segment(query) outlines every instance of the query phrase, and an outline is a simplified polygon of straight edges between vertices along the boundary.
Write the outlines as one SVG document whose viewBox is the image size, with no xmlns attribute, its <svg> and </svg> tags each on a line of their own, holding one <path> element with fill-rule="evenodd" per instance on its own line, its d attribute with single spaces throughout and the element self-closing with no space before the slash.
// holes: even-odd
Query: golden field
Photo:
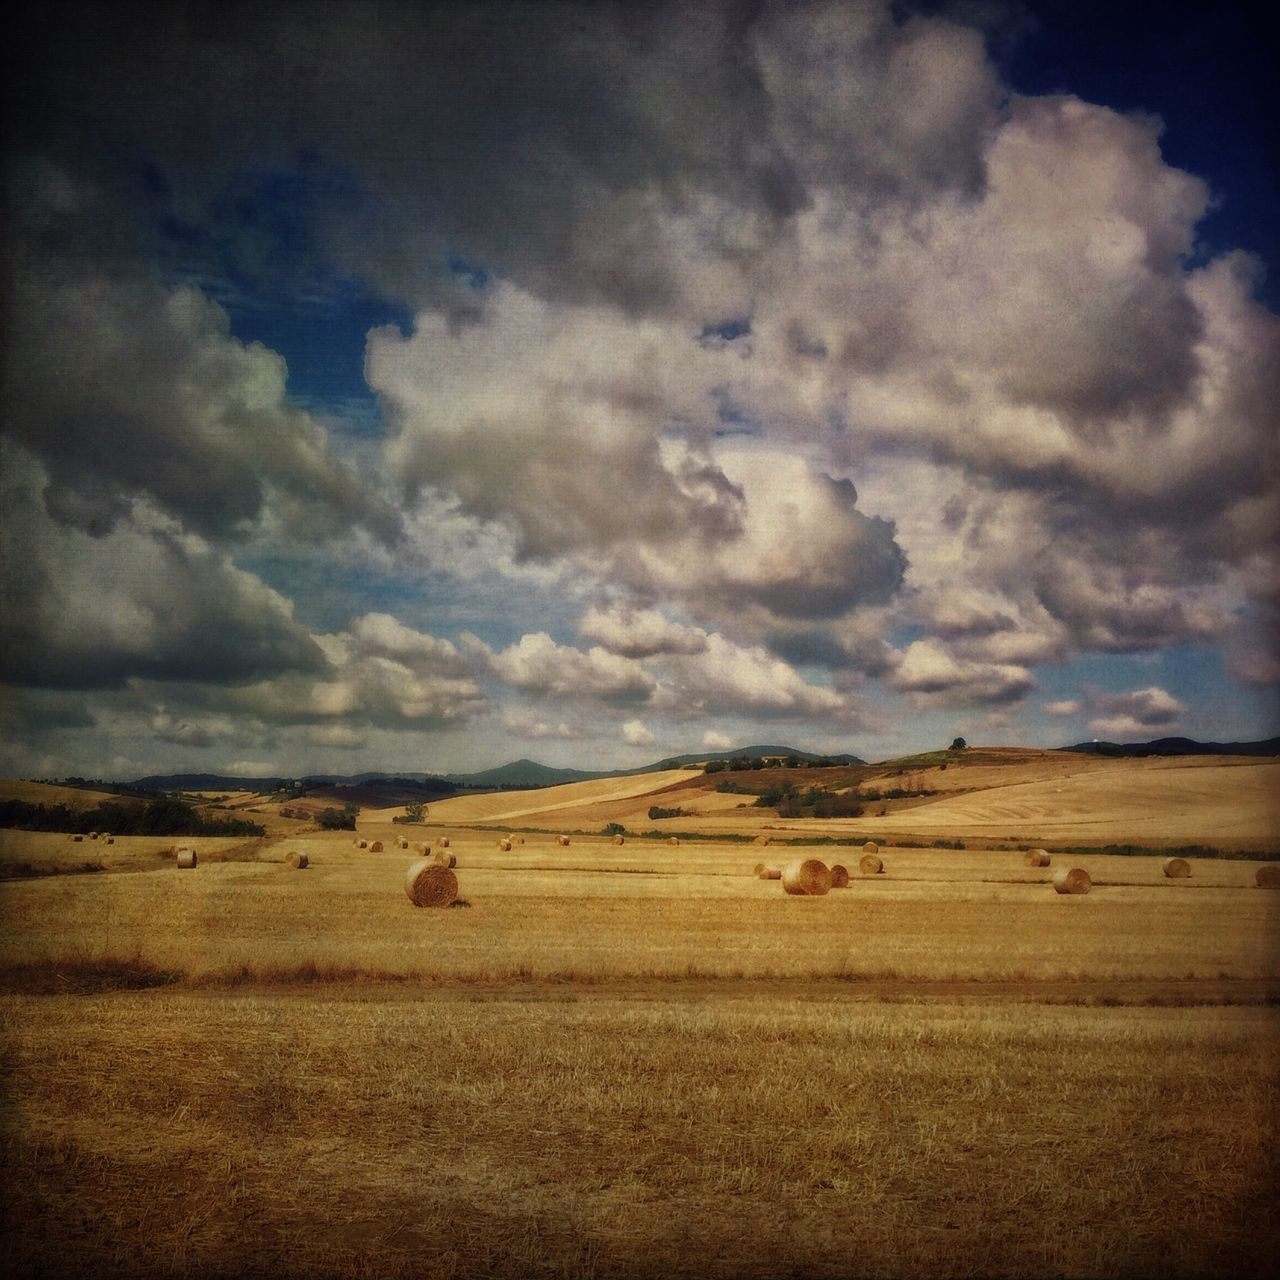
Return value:
<svg viewBox="0 0 1280 1280">
<path fill-rule="evenodd" d="M 882 845 L 883 875 L 862 876 L 857 845 L 754 845 L 727 841 L 714 815 L 650 823 L 647 805 L 700 784 L 697 774 L 503 794 L 430 805 L 427 826 L 392 825 L 395 811 L 365 812 L 360 835 L 384 840 L 380 854 L 299 823 L 259 840 L 190 839 L 200 865 L 179 872 L 170 839 L 69 845 L 64 835 L 0 832 L 0 864 L 51 869 L 86 854 L 102 872 L 33 875 L 0 883 L 6 1122 L 3 1126 L 12 1275 L 719 1277 L 1269 1275 L 1280 1111 L 1280 893 L 1254 887 L 1255 859 L 1192 858 L 1188 880 L 1166 880 L 1160 858 L 1053 851 L 1052 866 L 1026 867 L 1018 851 Z M 462 908 L 417 911 L 405 898 L 404 871 L 412 857 L 391 842 L 451 837 Z M 846 864 L 852 883 L 821 898 L 792 898 L 751 868 L 803 856 Z M 714 838 L 622 844 L 575 834 L 566 848 L 550 834 L 638 810 L 643 827 L 705 828 Z M 1086 897 L 1059 896 L 1049 886 L 1058 865 L 1084 866 L 1095 886 Z M 532 829 L 507 853 L 497 846 L 501 821 Z M 930 802 L 1005 803 L 972 787 Z M 793 827 L 764 812 L 734 811 L 735 821 Z"/>
</svg>

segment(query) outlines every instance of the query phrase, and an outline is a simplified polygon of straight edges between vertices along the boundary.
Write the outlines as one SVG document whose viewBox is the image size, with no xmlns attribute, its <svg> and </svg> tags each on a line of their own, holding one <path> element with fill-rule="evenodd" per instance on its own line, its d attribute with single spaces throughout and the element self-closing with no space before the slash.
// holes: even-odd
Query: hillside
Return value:
<svg viewBox="0 0 1280 1280">
<path fill-rule="evenodd" d="M 29 804 L 40 804 L 48 806 L 65 805 L 74 809 L 92 809 L 103 803 L 138 803 L 112 792 L 13 779 L 0 779 L 0 801 L 14 800 Z"/>
<path fill-rule="evenodd" d="M 633 807 L 636 797 L 643 797 L 647 805 L 649 795 L 687 777 L 683 770 L 669 770 L 649 774 L 595 779 L 534 790 L 495 792 L 480 795 L 460 796 L 438 802 L 430 807 L 429 818 L 432 823 L 526 823 L 536 818 L 540 821 L 559 821 L 552 816 L 566 812 L 580 816 L 585 810 L 601 805 Z"/>
<path fill-rule="evenodd" d="M 1260 741 L 1228 743 L 1202 742 L 1182 737 L 1167 737 L 1146 742 L 1120 744 L 1104 741 L 1091 741 L 1064 748 L 1063 751 L 1118 757 L 1213 755 L 1251 756 L 1280 756 L 1280 737 Z"/>
<path fill-rule="evenodd" d="M 526 791 L 454 798 L 432 805 L 428 820 L 433 824 L 506 824 L 556 830 L 598 831 L 615 822 L 634 832 L 655 829 L 725 835 L 825 835 L 850 839 L 965 839 L 978 842 L 1048 841 L 1085 847 L 1124 843 L 1160 845 L 1202 844 L 1229 849 L 1280 849 L 1280 761 L 1248 756 L 1117 758 L 1032 749 L 988 748 L 959 753 L 932 765 L 923 756 L 879 765 L 824 769 L 733 771 L 709 775 L 681 769 Z M 855 818 L 779 817 L 776 810 L 755 804 L 760 790 L 792 783 L 801 794 L 812 787 L 845 795 L 862 804 L 863 815 Z M 648 817 L 652 805 L 679 813 L 657 821 Z"/>
</svg>

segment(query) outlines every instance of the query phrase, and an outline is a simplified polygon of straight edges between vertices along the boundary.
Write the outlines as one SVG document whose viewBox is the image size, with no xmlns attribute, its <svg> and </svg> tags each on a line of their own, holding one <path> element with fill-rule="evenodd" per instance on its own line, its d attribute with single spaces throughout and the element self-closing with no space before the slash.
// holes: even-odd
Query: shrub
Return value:
<svg viewBox="0 0 1280 1280">
<path fill-rule="evenodd" d="M 356 830 L 356 814 L 330 807 L 323 810 L 317 815 L 318 825 L 325 830 Z"/>
</svg>

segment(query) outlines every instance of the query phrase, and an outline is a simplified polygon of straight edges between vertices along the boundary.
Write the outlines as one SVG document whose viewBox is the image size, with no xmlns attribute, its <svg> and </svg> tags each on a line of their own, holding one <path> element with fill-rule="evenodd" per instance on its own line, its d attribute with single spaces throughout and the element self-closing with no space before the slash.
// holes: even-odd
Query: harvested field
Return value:
<svg viewBox="0 0 1280 1280">
<path fill-rule="evenodd" d="M 0 935 L 0 967 L 22 962 L 124 955 L 201 978 L 236 972 L 271 974 L 305 968 L 478 981 L 521 975 L 591 980 L 674 976 L 1016 979 L 1020 977 L 1266 978 L 1280 975 L 1280 896 L 1255 887 L 1255 862 L 1203 862 L 1192 881 L 1168 881 L 1157 857 L 1087 857 L 1080 861 L 1093 880 L 1093 892 L 1077 901 L 1060 900 L 1049 888 L 1050 871 L 1025 868 L 1020 854 L 898 849 L 884 874 L 854 880 L 847 892 L 803 901 L 787 898 L 776 884 L 744 874 L 743 846 L 698 842 L 696 869 L 689 869 L 688 850 L 650 841 L 528 844 L 504 853 L 483 833 L 457 838 L 459 892 L 473 911 L 431 913 L 431 946 L 424 950 L 423 917 L 404 902 L 404 857 L 371 859 L 339 835 L 294 837 L 262 848 L 251 861 L 215 861 L 202 854 L 195 876 L 54 876 L 8 882 L 0 891 L 11 928 Z M 310 854 L 311 868 L 299 877 L 281 862 L 293 850 Z M 804 928 L 797 930 L 793 908 L 803 906 Z"/>
<path fill-rule="evenodd" d="M 104 874 L 58 874 L 91 846 L 26 831 L 0 835 L 0 865 L 50 867 L 0 884 L 0 1011 L 6 1025 L 7 1167 L 35 1171 L 8 1190 L 10 1274 L 382 1277 L 834 1277 L 938 1275 L 1265 1275 L 1277 1241 L 1266 1199 L 1274 1172 L 1280 1032 L 1280 895 L 1257 887 L 1262 861 L 1195 856 L 1191 878 L 1166 877 L 1163 856 L 1053 851 L 1055 868 L 1088 871 L 1090 894 L 1054 894 L 1051 868 L 1027 866 L 1022 850 L 955 850 L 879 842 L 885 869 L 827 895 L 795 897 L 749 871 L 765 851 L 747 842 L 613 836 L 567 823 L 528 835 L 448 823 L 449 850 L 424 847 L 418 865 L 455 879 L 458 909 L 417 910 L 405 896 L 409 855 L 369 857 L 346 833 L 302 832 L 250 841 L 198 841 L 199 871 L 173 875 L 172 840 L 91 848 Z M 857 864 L 863 838 L 768 849 L 776 863 Z M 398 828 L 365 812 L 357 841 L 396 840 Z"/>
<path fill-rule="evenodd" d="M 10 1272 L 120 1277 L 154 1273 L 475 1278 L 546 1276 L 703 1277 L 712 1258 L 723 1276 L 1152 1275 L 1266 1275 L 1276 1240 L 1267 1201 L 1276 1145 L 1275 1010 L 1255 1008 L 1117 1008 L 864 1002 L 852 990 L 787 999 L 773 993 L 713 996 L 493 992 L 376 996 L 132 994 L 0 998 L 8 1032 L 8 1088 L 22 1119 L 9 1138 L 9 1166 L 38 1172 L 11 1183 L 6 1251 Z M 804 1092 L 776 1088 L 777 1080 L 806 1080 Z"/>
<path fill-rule="evenodd" d="M 647 796 L 670 782 L 686 779 L 689 775 L 684 770 L 672 770 L 662 773 L 568 784 L 524 792 L 516 791 L 450 798 L 431 805 L 431 821 L 449 823 L 506 822 L 538 816 L 543 825 L 553 826 L 585 820 L 580 811 L 602 804 L 614 805 L 630 798 Z"/>
</svg>

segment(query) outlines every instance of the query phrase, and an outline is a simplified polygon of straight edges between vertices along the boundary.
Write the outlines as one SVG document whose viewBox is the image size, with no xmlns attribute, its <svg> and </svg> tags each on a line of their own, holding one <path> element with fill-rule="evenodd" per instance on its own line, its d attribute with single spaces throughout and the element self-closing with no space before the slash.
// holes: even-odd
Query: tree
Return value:
<svg viewBox="0 0 1280 1280">
<path fill-rule="evenodd" d="M 956 737 L 951 744 L 951 750 L 962 750 L 967 748 L 967 741 L 962 737 Z"/>
<path fill-rule="evenodd" d="M 426 814 L 426 806 L 420 802 L 411 802 L 405 806 L 405 816 L 407 821 L 411 823 L 422 823 Z"/>
</svg>

